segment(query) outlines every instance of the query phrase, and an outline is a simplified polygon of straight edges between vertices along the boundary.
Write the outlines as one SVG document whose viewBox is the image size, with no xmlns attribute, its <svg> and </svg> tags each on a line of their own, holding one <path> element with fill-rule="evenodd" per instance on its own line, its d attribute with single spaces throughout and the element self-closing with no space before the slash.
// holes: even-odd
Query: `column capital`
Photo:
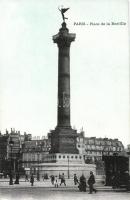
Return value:
<svg viewBox="0 0 130 200">
<path fill-rule="evenodd" d="M 62 28 L 60 28 L 59 33 L 53 36 L 53 42 L 56 43 L 57 43 L 58 47 L 66 47 L 64 46 L 69 47 L 71 43 L 71 42 L 75 40 L 76 34 L 72 33 L 69 33 L 69 29 L 66 27 L 66 23 L 64 21 L 62 24 Z"/>
</svg>

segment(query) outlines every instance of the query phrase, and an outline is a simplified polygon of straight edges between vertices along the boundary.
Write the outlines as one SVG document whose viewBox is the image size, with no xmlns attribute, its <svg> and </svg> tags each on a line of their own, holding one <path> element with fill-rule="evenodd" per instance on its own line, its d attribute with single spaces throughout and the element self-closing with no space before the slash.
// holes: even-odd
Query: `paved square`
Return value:
<svg viewBox="0 0 130 200">
<path fill-rule="evenodd" d="M 124 192 L 106 191 L 100 191 L 95 194 L 88 194 L 88 190 L 87 192 L 80 192 L 76 189 L 72 188 L 35 188 L 37 187 L 31 188 L 31 187 L 29 188 L 16 188 L 12 189 L 8 188 L 0 188 L 0 200 L 129 200 L 130 198 L 130 193 L 128 192 Z"/>
</svg>

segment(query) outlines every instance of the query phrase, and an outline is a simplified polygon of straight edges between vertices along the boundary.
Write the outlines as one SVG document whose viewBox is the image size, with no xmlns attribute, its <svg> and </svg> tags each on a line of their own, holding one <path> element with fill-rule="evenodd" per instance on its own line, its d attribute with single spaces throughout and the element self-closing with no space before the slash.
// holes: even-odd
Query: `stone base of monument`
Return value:
<svg viewBox="0 0 130 200">
<path fill-rule="evenodd" d="M 38 170 L 41 177 L 42 176 L 46 174 L 50 177 L 51 175 L 58 176 L 64 173 L 65 177 L 68 178 L 73 178 L 75 173 L 79 178 L 83 173 L 86 176 L 84 177 L 89 177 L 90 173 L 90 171 L 93 171 L 94 175 L 96 172 L 96 165 L 92 164 L 85 164 L 84 160 L 83 155 L 77 154 L 67 154 L 58 153 L 54 154 L 50 154 L 44 155 L 43 160 L 44 160 L 43 163 L 37 164 L 32 165 L 31 170 L 32 172 Z"/>
</svg>

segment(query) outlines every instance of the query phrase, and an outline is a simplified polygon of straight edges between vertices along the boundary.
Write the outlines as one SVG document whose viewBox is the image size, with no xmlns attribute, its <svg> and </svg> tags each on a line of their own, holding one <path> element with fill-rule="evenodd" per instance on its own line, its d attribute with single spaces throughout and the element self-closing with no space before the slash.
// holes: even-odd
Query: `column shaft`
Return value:
<svg viewBox="0 0 130 200">
<path fill-rule="evenodd" d="M 69 53 L 70 51 L 70 47 L 66 46 L 59 46 L 58 64 L 58 113 L 57 126 L 64 127 L 70 127 L 70 57 Z"/>
</svg>

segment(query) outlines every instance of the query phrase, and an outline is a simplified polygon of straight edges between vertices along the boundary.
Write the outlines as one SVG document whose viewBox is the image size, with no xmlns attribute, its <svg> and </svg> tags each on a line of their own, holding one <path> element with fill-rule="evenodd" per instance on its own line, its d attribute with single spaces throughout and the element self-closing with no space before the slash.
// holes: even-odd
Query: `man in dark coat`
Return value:
<svg viewBox="0 0 130 200">
<path fill-rule="evenodd" d="M 90 171 L 90 176 L 88 180 L 89 190 L 89 194 L 92 194 L 93 190 L 96 194 L 97 190 L 93 187 L 94 182 L 95 184 L 95 179 L 94 175 L 92 171 Z"/>
<path fill-rule="evenodd" d="M 84 175 L 82 173 L 82 177 L 81 175 L 79 185 L 78 187 L 81 192 L 84 191 L 82 192 L 86 192 L 86 185 L 87 187 L 86 183 L 86 179 Z"/>
<path fill-rule="evenodd" d="M 61 180 L 60 187 L 63 182 L 66 187 L 66 184 L 65 179 L 64 172 L 61 176 Z"/>
<path fill-rule="evenodd" d="M 16 177 L 15 184 L 19 184 L 19 179 L 20 177 L 18 172 L 16 175 Z"/>
<path fill-rule="evenodd" d="M 34 177 L 32 173 L 30 179 L 31 186 L 33 186 L 34 182 Z"/>
<path fill-rule="evenodd" d="M 54 175 L 51 175 L 51 182 L 53 186 L 54 184 L 55 179 Z"/>
<path fill-rule="evenodd" d="M 78 183 L 78 179 L 76 174 L 74 174 L 74 184 L 76 185 Z"/>
</svg>

